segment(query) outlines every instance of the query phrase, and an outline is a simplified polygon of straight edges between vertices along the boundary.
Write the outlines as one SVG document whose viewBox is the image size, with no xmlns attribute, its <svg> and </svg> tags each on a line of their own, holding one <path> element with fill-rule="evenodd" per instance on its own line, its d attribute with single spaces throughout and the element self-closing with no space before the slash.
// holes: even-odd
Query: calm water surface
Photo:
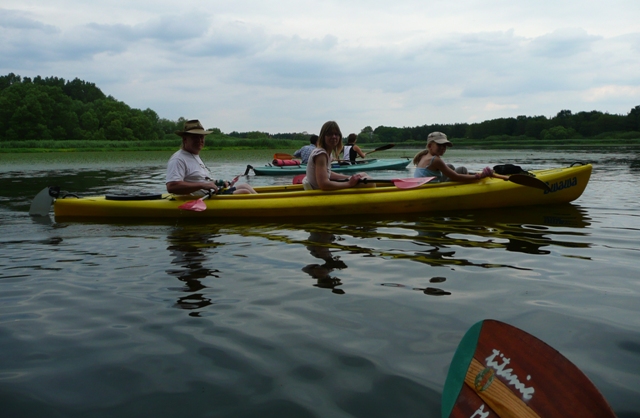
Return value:
<svg viewBox="0 0 640 418">
<path fill-rule="evenodd" d="M 450 361 L 463 334 L 475 322 L 489 318 L 505 321 L 539 337 L 569 358 L 596 384 L 620 417 L 640 417 L 640 280 L 637 260 L 640 255 L 640 155 L 632 150 L 603 153 L 510 151 L 448 151 L 447 160 L 474 169 L 510 161 L 529 169 L 559 166 L 581 161 L 594 163 L 594 173 L 585 194 L 571 205 L 446 213 L 389 218 L 330 218 L 276 221 L 214 220 L 189 224 L 183 220 L 162 222 L 58 223 L 52 218 L 33 219 L 26 213 L 35 194 L 49 184 L 86 195 L 108 192 L 163 191 L 165 162 L 171 153 L 96 153 L 0 155 L 0 403 L 3 417 L 440 417 L 440 398 Z M 263 165 L 273 152 L 257 153 L 204 153 L 205 161 L 223 179 L 244 173 L 247 164 Z M 290 178 L 241 177 L 252 185 L 287 184 Z M 410 177 L 412 169 L 402 172 L 377 172 L 376 177 Z M 383 157 L 399 157 L 416 151 L 389 150 Z"/>
</svg>

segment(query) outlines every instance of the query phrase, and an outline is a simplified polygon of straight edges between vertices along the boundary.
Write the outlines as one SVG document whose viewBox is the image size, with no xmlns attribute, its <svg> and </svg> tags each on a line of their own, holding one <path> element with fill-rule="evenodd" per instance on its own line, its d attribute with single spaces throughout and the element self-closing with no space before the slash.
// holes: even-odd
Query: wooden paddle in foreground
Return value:
<svg viewBox="0 0 640 418">
<path fill-rule="evenodd" d="M 434 179 L 436 177 L 422 177 L 418 178 L 409 178 L 387 179 L 361 179 L 359 183 L 391 183 L 398 188 L 403 189 L 409 189 L 418 187 Z M 306 174 L 301 174 L 294 176 L 292 184 L 302 184 L 303 179 L 305 178 Z M 347 178 L 343 180 L 335 180 L 337 181 L 346 182 Z"/>
<path fill-rule="evenodd" d="M 452 360 L 442 395 L 442 417 L 447 418 L 542 417 L 551 418 L 558 417 L 604 418 L 616 416 L 610 406 L 592 382 L 572 363 L 555 349 L 533 336 L 513 326 L 494 320 L 485 320 L 477 323 L 470 328 L 461 341 Z"/>
</svg>

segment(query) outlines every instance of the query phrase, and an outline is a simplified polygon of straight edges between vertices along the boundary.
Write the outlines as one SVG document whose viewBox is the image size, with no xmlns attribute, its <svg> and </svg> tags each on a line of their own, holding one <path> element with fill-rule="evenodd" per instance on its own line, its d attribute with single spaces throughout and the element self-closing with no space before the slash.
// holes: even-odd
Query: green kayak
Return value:
<svg viewBox="0 0 640 418">
<path fill-rule="evenodd" d="M 346 173 L 352 173 L 364 171 L 381 170 L 405 170 L 411 160 L 407 159 L 367 159 L 365 160 L 359 160 L 352 164 L 346 161 L 338 162 L 333 162 L 331 170 L 335 172 Z M 269 175 L 273 176 L 286 175 L 294 175 L 306 173 L 306 164 L 277 166 L 269 164 L 261 167 L 254 167 L 248 164 L 245 174 L 249 174 L 251 170 L 257 175 Z"/>
</svg>

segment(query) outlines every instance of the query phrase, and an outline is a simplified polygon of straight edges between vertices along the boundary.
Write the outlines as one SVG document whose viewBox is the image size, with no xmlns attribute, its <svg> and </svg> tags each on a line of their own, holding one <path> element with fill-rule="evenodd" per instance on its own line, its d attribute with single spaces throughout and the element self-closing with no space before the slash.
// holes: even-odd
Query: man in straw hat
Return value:
<svg viewBox="0 0 640 418">
<path fill-rule="evenodd" d="M 182 138 L 181 149 L 174 153 L 168 161 L 166 180 L 166 188 L 169 193 L 184 195 L 189 194 L 196 196 L 205 196 L 210 190 L 217 194 L 220 189 L 224 189 L 221 193 L 245 194 L 256 193 L 254 189 L 247 184 L 241 184 L 234 187 L 228 182 L 213 179 L 211 172 L 201 159 L 199 153 L 203 149 L 206 135 L 213 132 L 205 130 L 199 120 L 189 120 L 184 123 L 183 130 L 174 132 Z"/>
</svg>

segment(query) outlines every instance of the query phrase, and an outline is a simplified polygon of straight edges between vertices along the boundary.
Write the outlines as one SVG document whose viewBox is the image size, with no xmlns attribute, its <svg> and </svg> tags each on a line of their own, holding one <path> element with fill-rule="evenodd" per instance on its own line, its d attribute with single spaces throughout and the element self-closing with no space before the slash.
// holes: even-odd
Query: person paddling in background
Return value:
<svg viewBox="0 0 640 418">
<path fill-rule="evenodd" d="M 364 153 L 356 143 L 357 139 L 357 134 L 351 133 L 347 138 L 347 143 L 344 147 L 343 159 L 352 162 L 350 163 L 355 163 L 358 156 L 362 158 L 366 158 L 366 153 Z"/>
<path fill-rule="evenodd" d="M 306 190 L 312 189 L 331 190 L 349 188 L 358 185 L 360 179 L 369 178 L 366 173 L 360 173 L 350 176 L 332 172 L 330 169 L 330 164 L 331 158 L 338 159 L 343 147 L 342 140 L 342 134 L 338 125 L 335 121 L 328 121 L 322 126 L 316 148 L 312 151 L 307 164 L 306 175 L 303 184 Z"/>
<path fill-rule="evenodd" d="M 247 184 L 241 184 L 234 187 L 228 182 L 214 180 L 208 168 L 203 162 L 199 155 L 205 144 L 205 136 L 213 131 L 206 131 L 198 120 L 185 121 L 183 130 L 174 132 L 182 138 L 181 149 L 174 153 L 170 158 L 167 165 L 166 188 L 169 193 L 182 195 L 205 196 L 210 190 L 217 194 L 220 189 L 224 189 L 221 194 L 243 194 L 256 193 L 254 189 Z"/>
<path fill-rule="evenodd" d="M 432 182 L 442 182 L 446 181 L 467 182 L 475 181 L 493 174 L 493 170 L 489 167 L 485 167 L 480 173 L 468 174 L 466 167 L 460 167 L 456 168 L 450 164 L 446 164 L 442 158 L 447 148 L 453 145 L 442 132 L 433 132 L 428 135 L 426 150 L 421 151 L 414 157 L 413 162 L 416 167 L 413 177 L 437 177 Z"/>
<path fill-rule="evenodd" d="M 318 135 L 312 134 L 310 137 L 310 144 L 305 146 L 294 152 L 293 156 L 301 159 L 301 164 L 307 164 L 309 157 L 311 153 L 316 147 L 317 142 L 318 138 Z"/>
</svg>

